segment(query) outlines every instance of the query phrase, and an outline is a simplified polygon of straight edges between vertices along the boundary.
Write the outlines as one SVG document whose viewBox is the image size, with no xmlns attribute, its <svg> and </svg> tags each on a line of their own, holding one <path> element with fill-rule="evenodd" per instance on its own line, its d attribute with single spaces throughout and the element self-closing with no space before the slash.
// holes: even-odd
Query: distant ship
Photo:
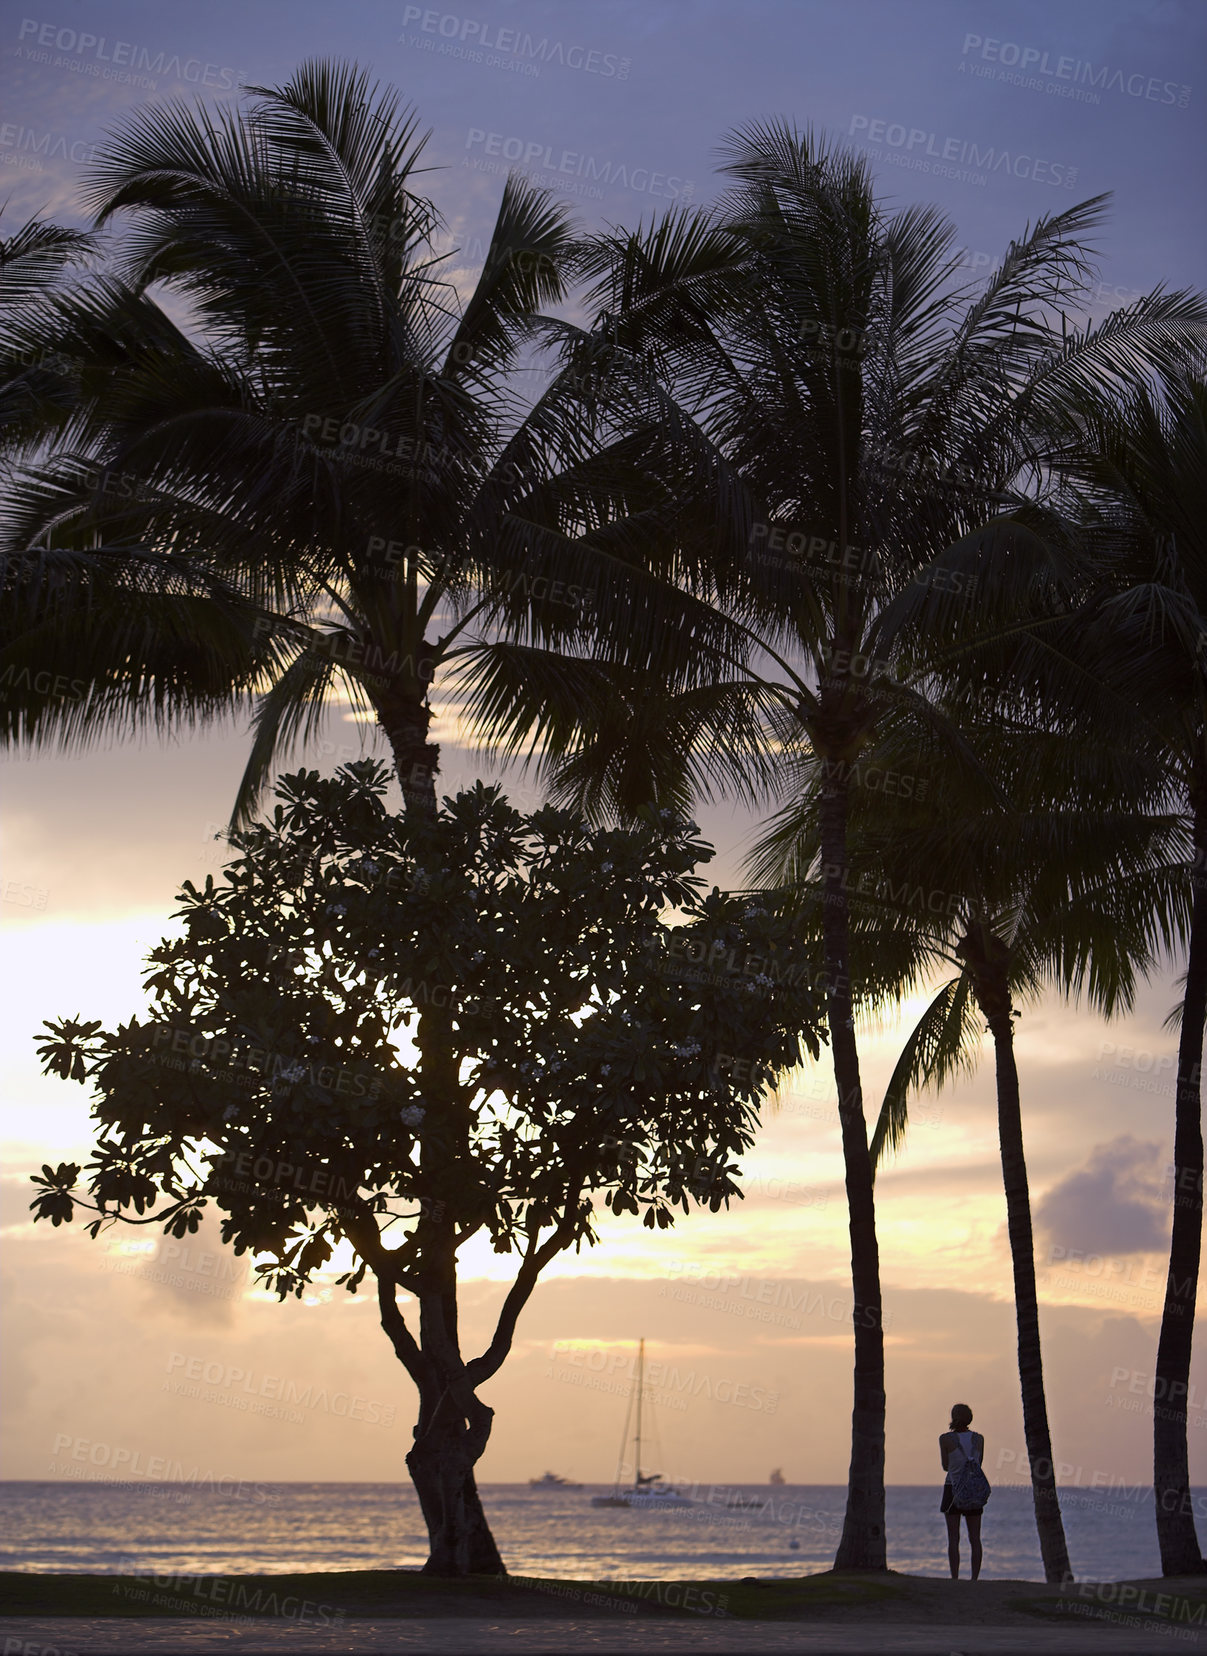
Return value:
<svg viewBox="0 0 1207 1656">
<path fill-rule="evenodd" d="M 782 1470 L 778 1468 L 772 1471 L 769 1479 L 769 1483 L 774 1486 L 784 1486 L 786 1483 Z"/>
<path fill-rule="evenodd" d="M 532 1478 L 528 1480 L 530 1488 L 549 1489 L 579 1490 L 583 1488 L 582 1484 L 562 1477 L 552 1472 L 546 1471 L 541 1478 Z"/>
<path fill-rule="evenodd" d="M 628 1433 L 628 1417 L 623 1431 L 616 1479 L 611 1495 L 592 1496 L 592 1505 L 596 1507 L 625 1508 L 633 1510 L 664 1510 L 691 1507 L 694 1503 L 671 1485 L 664 1484 L 659 1473 L 644 1474 L 641 1470 L 642 1410 L 644 1383 L 644 1338 L 639 1343 L 636 1389 L 636 1427 L 634 1445 L 635 1478 L 631 1487 L 621 1487 L 620 1472 L 624 1462 Z"/>
</svg>

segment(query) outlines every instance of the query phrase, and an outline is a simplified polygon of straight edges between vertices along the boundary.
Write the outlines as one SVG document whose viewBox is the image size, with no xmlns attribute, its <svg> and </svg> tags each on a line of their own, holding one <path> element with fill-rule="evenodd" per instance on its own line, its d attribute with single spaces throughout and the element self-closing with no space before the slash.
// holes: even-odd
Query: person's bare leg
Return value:
<svg viewBox="0 0 1207 1656">
<path fill-rule="evenodd" d="M 969 1513 L 966 1517 L 970 1546 L 971 1580 L 978 1580 L 982 1559 L 981 1528 L 981 1513 Z"/>
<path fill-rule="evenodd" d="M 945 1515 L 948 1534 L 948 1551 L 951 1579 L 957 1579 L 959 1572 L 960 1514 L 949 1511 Z"/>
</svg>

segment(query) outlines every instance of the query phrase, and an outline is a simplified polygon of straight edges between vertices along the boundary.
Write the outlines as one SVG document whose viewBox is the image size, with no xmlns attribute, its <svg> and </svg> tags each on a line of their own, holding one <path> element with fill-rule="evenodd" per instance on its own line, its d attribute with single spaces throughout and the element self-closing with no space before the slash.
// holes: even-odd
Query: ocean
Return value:
<svg viewBox="0 0 1207 1656">
<path fill-rule="evenodd" d="M 409 1484 L 331 1483 L 128 1483 L 0 1481 L 0 1570 L 109 1574 L 260 1573 L 418 1568 L 427 1554 L 417 1499 Z M 523 1485 L 485 1485 L 480 1493 L 507 1567 L 513 1575 L 587 1579 L 790 1577 L 830 1568 L 841 1525 L 846 1490 L 840 1486 L 696 1486 L 691 1509 L 658 1511 L 594 1508 L 589 1497 L 605 1486 L 568 1490 L 532 1489 Z M 1159 1575 L 1151 1488 L 1061 1491 L 1073 1572 L 1082 1580 Z M 887 1491 L 888 1561 L 895 1571 L 938 1578 L 947 1575 L 945 1525 L 938 1511 L 940 1487 L 892 1486 Z M 1029 1489 L 999 1485 L 983 1516 L 984 1577 L 1043 1580 Z M 764 1503 L 758 1510 L 729 1507 L 735 1496 Z M 1207 1513 L 1207 1502 L 1199 1492 L 1195 1508 Z"/>
</svg>

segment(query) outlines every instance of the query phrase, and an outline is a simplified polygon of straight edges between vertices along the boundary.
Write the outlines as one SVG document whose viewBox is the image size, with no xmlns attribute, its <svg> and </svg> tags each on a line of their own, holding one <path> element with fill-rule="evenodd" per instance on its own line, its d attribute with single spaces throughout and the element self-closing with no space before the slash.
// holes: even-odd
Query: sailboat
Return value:
<svg viewBox="0 0 1207 1656">
<path fill-rule="evenodd" d="M 641 1469 L 642 1413 L 644 1386 L 644 1338 L 639 1341 L 636 1393 L 636 1427 L 634 1441 L 634 1457 L 635 1477 L 631 1487 L 622 1487 L 621 1478 L 628 1438 L 628 1414 L 625 1421 L 615 1483 L 611 1494 L 592 1497 L 592 1506 L 644 1510 L 661 1510 L 691 1507 L 694 1503 L 675 1488 L 664 1483 L 660 1473 L 643 1473 Z"/>
<path fill-rule="evenodd" d="M 782 1470 L 777 1468 L 771 1472 L 769 1480 L 770 1484 L 774 1486 L 784 1486 L 786 1482 Z"/>
</svg>

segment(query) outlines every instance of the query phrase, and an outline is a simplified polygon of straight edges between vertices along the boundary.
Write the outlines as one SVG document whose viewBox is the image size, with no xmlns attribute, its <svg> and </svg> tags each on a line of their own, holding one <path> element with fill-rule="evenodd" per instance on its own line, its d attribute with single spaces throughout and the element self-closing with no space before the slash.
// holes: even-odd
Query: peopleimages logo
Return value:
<svg viewBox="0 0 1207 1656">
<path fill-rule="evenodd" d="M 982 147 L 974 141 L 951 137 L 940 139 L 936 133 L 856 113 L 851 118 L 847 136 L 860 138 L 870 145 L 884 144 L 889 150 L 898 152 L 904 165 L 943 176 L 949 163 L 958 168 L 968 168 L 986 179 L 990 173 L 1002 173 L 1055 187 L 1074 188 L 1078 174 L 1078 168 L 994 146 Z M 887 157 L 896 161 L 898 156 Z"/>
<path fill-rule="evenodd" d="M 1099 103 L 1098 91 L 1115 91 L 1132 98 L 1185 108 L 1189 105 L 1191 89 L 1188 85 L 1138 73 L 1132 73 L 1068 56 L 1060 56 L 1051 61 L 1049 52 L 1039 48 L 968 33 L 964 38 L 959 72 L 1027 84 L 1025 76 L 1049 76 L 1048 82 L 1033 83 L 1056 95 L 1078 96 L 1080 101 Z M 1018 72 L 1014 74 L 993 73 L 979 69 L 978 62 Z M 975 54 L 973 63 L 966 62 L 970 53 Z"/>
<path fill-rule="evenodd" d="M 59 60 L 48 57 L 50 52 L 77 54 L 80 60 L 90 57 L 100 61 L 89 73 L 102 74 L 99 64 L 112 65 L 102 75 L 108 79 L 129 80 L 135 71 L 164 76 L 218 90 L 234 90 L 241 80 L 234 68 L 155 51 L 136 42 L 111 39 L 106 36 L 25 17 L 18 28 L 18 40 L 28 43 L 23 52 L 32 61 L 56 64 Z"/>
<path fill-rule="evenodd" d="M 85 163 L 95 159 L 96 145 L 83 140 L 73 140 L 68 135 L 47 129 L 35 129 L 4 122 L 0 127 L 0 149 L 16 152 L 20 156 L 41 157 Z M 31 159 L 30 165 L 40 171 L 40 163 L 35 159 Z M 2 157 L 4 164 L 11 164 L 7 153 Z"/>
<path fill-rule="evenodd" d="M 518 163 L 527 171 L 543 168 L 549 170 L 551 185 L 566 178 L 574 178 L 670 199 L 690 200 L 694 190 L 692 182 L 645 167 L 634 167 L 570 150 L 555 152 L 552 146 L 541 142 L 470 127 L 464 149 Z"/>
<path fill-rule="evenodd" d="M 409 5 L 404 10 L 403 25 L 418 23 L 422 32 L 486 51 L 495 51 L 505 57 L 561 65 L 605 78 L 628 79 L 631 59 L 580 44 L 569 44 L 545 36 L 537 38 L 514 27 L 492 25 L 481 20 Z M 540 72 L 531 62 L 532 73 Z"/>
</svg>

